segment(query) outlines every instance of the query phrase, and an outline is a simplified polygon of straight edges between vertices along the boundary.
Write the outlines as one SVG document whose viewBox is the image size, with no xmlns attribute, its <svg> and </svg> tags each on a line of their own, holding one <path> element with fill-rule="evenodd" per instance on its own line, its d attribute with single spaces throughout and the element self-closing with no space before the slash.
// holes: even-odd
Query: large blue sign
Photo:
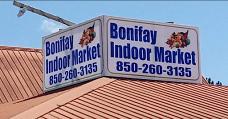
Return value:
<svg viewBox="0 0 228 119">
<path fill-rule="evenodd" d="M 156 23 L 136 20 L 132 20 L 112 17 L 108 17 L 106 22 L 107 28 L 106 34 L 107 42 L 106 41 L 107 49 L 107 70 L 105 70 L 109 76 L 132 78 L 143 79 L 158 80 L 171 81 L 184 82 L 199 83 L 200 76 L 199 55 L 198 32 L 197 28 L 188 26 L 184 26 L 169 24 Z"/>
<path fill-rule="evenodd" d="M 105 16 L 101 16 L 94 19 L 47 36 L 43 38 L 44 72 L 44 90 L 48 91 L 70 85 L 104 76 L 126 78 L 143 79 L 180 82 L 197 83 L 201 82 L 200 60 L 199 53 L 199 40 L 198 29 L 195 27 L 179 25 L 144 21 Z"/>
</svg>

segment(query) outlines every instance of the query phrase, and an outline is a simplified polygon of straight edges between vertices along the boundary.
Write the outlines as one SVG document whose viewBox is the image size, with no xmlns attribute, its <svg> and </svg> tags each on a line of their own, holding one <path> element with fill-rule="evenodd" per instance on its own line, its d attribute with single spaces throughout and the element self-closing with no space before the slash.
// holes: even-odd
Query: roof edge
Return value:
<svg viewBox="0 0 228 119">
<path fill-rule="evenodd" d="M 21 51 L 34 52 L 42 52 L 42 49 L 34 48 L 26 48 L 18 47 L 4 46 L 0 46 L 0 50 L 6 50 L 17 51 Z"/>
<path fill-rule="evenodd" d="M 56 108 L 72 100 L 92 91 L 96 89 L 112 82 L 116 80 L 114 79 L 108 78 L 102 77 L 104 78 L 100 78 L 76 88 L 71 90 L 70 91 L 63 94 L 59 96 L 45 102 L 41 104 L 27 110 L 11 118 L 12 119 L 22 119 L 26 117 L 27 118 L 37 118 L 42 115 L 50 111 L 51 110 Z"/>
</svg>

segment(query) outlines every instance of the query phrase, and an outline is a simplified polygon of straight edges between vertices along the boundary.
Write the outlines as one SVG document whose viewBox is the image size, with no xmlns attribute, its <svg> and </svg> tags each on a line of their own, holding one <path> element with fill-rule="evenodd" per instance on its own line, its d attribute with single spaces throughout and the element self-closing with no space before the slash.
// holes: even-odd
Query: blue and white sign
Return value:
<svg viewBox="0 0 228 119">
<path fill-rule="evenodd" d="M 66 29 L 50 35 L 43 38 L 44 80 L 44 90 L 48 91 L 66 86 L 104 76 L 111 77 L 142 79 L 181 82 L 194 83 L 201 83 L 200 59 L 199 52 L 199 39 L 198 28 L 189 26 L 162 23 L 128 19 L 115 17 L 101 16 L 96 18 L 75 26 Z"/>
<path fill-rule="evenodd" d="M 91 20 L 85 23 L 77 25 L 50 35 L 43 38 L 43 57 L 44 65 L 43 63 L 44 70 L 43 75 L 44 73 L 44 90 L 47 91 L 70 85 L 84 81 L 96 78 L 101 76 L 101 62 L 102 58 L 101 33 L 101 23 L 102 23 L 100 19 L 94 19 L 96 20 Z"/>
<path fill-rule="evenodd" d="M 197 28 L 188 26 L 169 24 L 149 22 L 137 20 L 132 20 L 113 17 L 106 17 L 105 21 L 106 27 L 107 25 L 106 32 L 104 39 L 108 40 L 103 44 L 107 45 L 107 51 L 105 55 L 105 64 L 108 66 L 105 66 L 105 75 L 110 76 L 130 78 L 143 79 L 155 80 L 172 81 L 182 82 L 199 83 L 201 74 L 200 72 L 199 47 L 199 37 Z"/>
</svg>

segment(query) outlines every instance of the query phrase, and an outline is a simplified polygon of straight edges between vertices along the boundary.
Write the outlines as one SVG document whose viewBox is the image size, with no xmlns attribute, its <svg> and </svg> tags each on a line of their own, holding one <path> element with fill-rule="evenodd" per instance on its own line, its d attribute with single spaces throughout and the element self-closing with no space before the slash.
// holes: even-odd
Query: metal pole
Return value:
<svg viewBox="0 0 228 119">
<path fill-rule="evenodd" d="M 75 25 L 76 24 L 72 22 L 59 17 L 43 11 L 38 9 L 24 4 L 16 1 L 17 0 L 14 0 L 13 5 L 14 5 L 20 8 L 24 8 L 29 11 L 37 14 L 48 18 L 56 21 L 66 25 L 69 26 Z"/>
</svg>

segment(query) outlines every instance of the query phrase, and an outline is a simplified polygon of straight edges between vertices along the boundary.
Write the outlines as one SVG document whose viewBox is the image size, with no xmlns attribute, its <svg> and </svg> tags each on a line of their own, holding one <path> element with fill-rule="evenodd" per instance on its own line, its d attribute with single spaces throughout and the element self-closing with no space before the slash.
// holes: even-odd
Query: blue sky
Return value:
<svg viewBox="0 0 228 119">
<path fill-rule="evenodd" d="M 228 78 L 226 74 L 228 74 L 228 29 L 228 2 L 222 1 L 214 2 L 216 1 L 168 1 L 110 1 L 112 2 L 104 1 L 65 1 L 38 1 L 34 2 L 30 1 L 22 1 L 25 3 L 48 12 L 69 20 L 76 23 L 80 23 L 100 15 L 118 16 L 122 17 L 161 22 L 173 21 L 177 24 L 181 24 L 195 26 L 199 27 L 200 37 L 201 69 L 204 76 L 210 77 L 215 81 L 221 81 L 223 84 L 228 85 Z M 1 25 L 0 34 L 0 45 L 7 46 L 15 46 L 24 47 L 41 48 L 42 44 L 42 37 L 53 32 L 54 32 L 60 28 L 67 28 L 65 26 L 35 14 L 28 12 L 23 16 L 17 19 L 18 8 L 12 5 L 12 1 L 4 1 L 0 3 L 0 27 Z"/>
</svg>

